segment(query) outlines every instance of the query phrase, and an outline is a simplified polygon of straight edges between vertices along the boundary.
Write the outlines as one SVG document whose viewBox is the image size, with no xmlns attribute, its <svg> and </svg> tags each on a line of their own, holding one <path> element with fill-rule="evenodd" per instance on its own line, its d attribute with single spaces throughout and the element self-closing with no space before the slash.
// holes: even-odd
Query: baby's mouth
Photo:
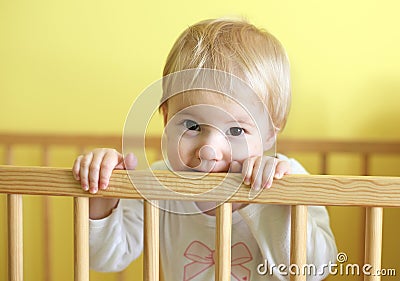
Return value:
<svg viewBox="0 0 400 281">
<path fill-rule="evenodd" d="M 228 170 L 228 168 L 223 167 L 222 163 L 218 163 L 217 161 L 212 161 L 202 160 L 198 166 L 194 167 L 191 168 L 192 171 L 204 173 L 208 173 L 227 172 Z"/>
<path fill-rule="evenodd" d="M 200 159 L 199 158 L 200 162 L 197 166 L 192 167 L 192 170 L 197 172 L 208 173 L 212 172 L 215 168 L 216 164 L 216 161 L 212 161 Z"/>
</svg>

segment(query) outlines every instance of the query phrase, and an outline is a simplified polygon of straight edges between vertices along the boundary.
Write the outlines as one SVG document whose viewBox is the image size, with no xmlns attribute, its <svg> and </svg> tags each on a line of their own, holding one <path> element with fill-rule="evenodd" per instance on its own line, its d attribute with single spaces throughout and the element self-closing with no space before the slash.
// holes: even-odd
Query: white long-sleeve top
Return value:
<svg viewBox="0 0 400 281">
<path fill-rule="evenodd" d="M 290 272 L 297 268 L 290 264 L 290 206 L 282 205 L 251 204 L 232 213 L 232 255 L 231 280 L 247 281 L 252 280 L 289 280 Z M 165 281 L 214 280 L 215 217 L 200 212 L 195 202 L 185 201 L 162 201 L 165 210 L 178 210 L 178 213 L 160 210 L 160 257 Z M 90 220 L 90 267 L 98 271 L 120 271 L 126 267 L 141 254 L 143 247 L 143 201 L 137 200 L 121 199 L 118 205 L 108 217 L 98 220 Z M 321 206 L 308 206 L 307 239 L 307 265 L 311 270 L 311 274 L 307 276 L 307 280 L 322 280 L 327 276 L 329 262 L 336 262 L 336 245 L 329 223 L 329 218 L 326 208 Z M 306 173 L 305 169 L 296 161 L 281 155 L 278 157 L 290 161 L 293 174 L 302 174 Z M 167 168 L 163 164 L 157 163 L 152 167 L 158 170 Z"/>
</svg>

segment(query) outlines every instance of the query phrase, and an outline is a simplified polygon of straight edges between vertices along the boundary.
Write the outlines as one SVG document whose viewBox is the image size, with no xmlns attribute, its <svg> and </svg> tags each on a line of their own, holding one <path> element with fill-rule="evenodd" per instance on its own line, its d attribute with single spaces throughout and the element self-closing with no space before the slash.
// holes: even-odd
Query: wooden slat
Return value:
<svg viewBox="0 0 400 281">
<path fill-rule="evenodd" d="M 50 155 L 49 146 L 47 145 L 43 145 L 42 148 L 42 165 L 45 166 L 49 166 L 50 164 Z"/>
<path fill-rule="evenodd" d="M 143 275 L 145 281 L 159 281 L 159 274 L 160 270 L 159 265 L 159 213 L 158 202 L 156 201 L 148 202 L 150 201 L 144 201 L 144 250 Z"/>
<path fill-rule="evenodd" d="M 125 272 L 123 271 L 119 271 L 121 272 L 117 272 L 116 275 L 116 281 L 124 281 L 125 279 Z"/>
<path fill-rule="evenodd" d="M 43 267 L 44 277 L 44 281 L 49 281 L 53 280 L 52 275 L 52 265 L 51 252 L 52 238 L 50 232 L 51 219 L 50 218 L 51 201 L 49 197 L 50 196 L 44 196 L 42 197 L 42 201 L 43 231 L 43 254 L 44 258 Z"/>
<path fill-rule="evenodd" d="M 9 265 L 8 267 L 9 281 L 23 281 L 23 228 L 22 199 L 22 195 L 16 195 L 10 194 L 7 196 L 8 216 L 8 261 Z"/>
<path fill-rule="evenodd" d="M 89 281 L 89 199 L 82 197 L 78 197 L 74 199 L 74 235 L 75 233 L 74 242 L 74 281 Z"/>
<path fill-rule="evenodd" d="M 11 281 L 23 281 L 23 208 L 22 195 L 8 194 L 7 197 L 7 204 L 8 226 L 8 279 Z M 5 150 L 5 163 L 9 165 L 12 164 L 13 160 L 12 145 L 6 145 Z"/>
<path fill-rule="evenodd" d="M 5 164 L 8 165 L 12 165 L 13 161 L 12 145 L 11 144 L 7 144 L 5 147 Z"/>
<path fill-rule="evenodd" d="M 50 219 L 50 204 L 51 204 L 49 196 L 42 196 L 42 204 L 43 210 L 42 208 L 43 224 L 43 254 L 44 258 L 43 267 L 44 277 L 44 281 L 49 281 L 53 280 L 51 272 L 52 268 L 51 249 L 52 241 L 50 231 L 51 220 Z M 50 166 L 50 151 L 48 145 L 44 145 L 42 148 L 42 166 Z"/>
<path fill-rule="evenodd" d="M 301 205 L 292 206 L 291 219 L 291 235 L 290 264 L 296 264 L 300 270 L 299 274 L 294 274 L 290 276 L 290 281 L 306 281 L 306 276 L 303 270 L 306 263 L 307 253 L 307 247 L 306 249 L 307 241 L 307 206 Z"/>
<path fill-rule="evenodd" d="M 369 154 L 367 153 L 363 153 L 365 154 L 362 154 L 361 172 L 361 175 L 366 176 L 370 174 L 369 167 Z"/>
<path fill-rule="evenodd" d="M 78 148 L 78 153 L 80 154 L 84 154 L 86 150 L 85 147 L 86 146 L 81 146 L 81 144 Z"/>
<path fill-rule="evenodd" d="M 220 281 L 231 281 L 231 247 L 232 213 L 232 203 L 224 203 L 217 207 L 216 212 L 216 225 L 215 260 L 215 280 Z"/>
<path fill-rule="evenodd" d="M 271 189 L 263 190 L 255 200 L 248 200 L 248 186 L 242 185 L 228 201 L 233 202 L 245 202 L 275 204 L 294 205 L 372 206 L 377 207 L 400 207 L 400 177 L 341 176 L 289 175 L 280 180 L 275 180 Z M 213 173 L 201 179 L 201 185 L 191 179 L 195 174 L 188 173 L 186 178 L 179 177 L 168 171 L 132 171 L 136 184 L 140 187 L 141 193 L 137 192 L 125 171 L 114 171 L 110 181 L 110 189 L 95 196 L 140 199 L 144 193 L 149 200 L 194 200 L 191 196 L 177 196 L 177 193 L 188 194 L 194 190 L 198 193 L 205 193 L 200 197 L 195 200 L 224 202 L 227 196 L 241 184 L 241 176 L 237 174 L 231 174 Z M 0 193 L 7 193 L 39 195 L 63 195 L 75 197 L 83 196 L 88 197 L 94 196 L 80 189 L 79 182 L 73 179 L 71 169 L 65 168 L 0 166 Z M 224 184 L 215 189 L 211 195 L 204 192 L 220 184 L 223 179 Z M 165 188 L 158 188 L 160 182 L 168 185 L 174 192 Z"/>
<path fill-rule="evenodd" d="M 381 269 L 382 242 L 383 211 L 383 208 L 377 207 L 373 207 L 369 208 L 366 208 L 366 212 L 365 251 L 365 264 L 370 264 L 372 267 L 371 272 L 370 270 L 371 275 L 365 275 L 364 278 L 365 281 L 377 281 L 381 280 L 380 275 L 374 273 Z"/>
<path fill-rule="evenodd" d="M 321 159 L 320 170 L 320 174 L 325 175 L 327 174 L 328 168 L 328 164 L 327 153 L 321 153 Z"/>
</svg>

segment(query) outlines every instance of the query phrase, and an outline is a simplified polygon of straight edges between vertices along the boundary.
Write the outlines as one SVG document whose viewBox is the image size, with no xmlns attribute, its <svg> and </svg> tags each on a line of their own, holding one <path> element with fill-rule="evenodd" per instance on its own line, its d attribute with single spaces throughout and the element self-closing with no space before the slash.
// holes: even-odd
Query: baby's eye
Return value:
<svg viewBox="0 0 400 281">
<path fill-rule="evenodd" d="M 228 135 L 237 136 L 239 136 L 243 134 L 244 133 L 244 129 L 239 127 L 231 127 L 228 131 Z"/>
<path fill-rule="evenodd" d="M 183 123 L 184 126 L 189 130 L 200 131 L 200 125 L 196 122 L 192 120 L 185 120 Z"/>
</svg>

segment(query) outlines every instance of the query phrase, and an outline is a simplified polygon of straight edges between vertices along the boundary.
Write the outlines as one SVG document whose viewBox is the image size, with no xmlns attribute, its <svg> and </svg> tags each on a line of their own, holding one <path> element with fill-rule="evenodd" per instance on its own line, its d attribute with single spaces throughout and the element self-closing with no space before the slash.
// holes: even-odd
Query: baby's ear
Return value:
<svg viewBox="0 0 400 281">
<path fill-rule="evenodd" d="M 166 126 L 168 119 L 168 107 L 166 102 L 165 102 L 160 106 L 160 110 L 163 116 L 163 119 L 164 127 Z"/>
</svg>

